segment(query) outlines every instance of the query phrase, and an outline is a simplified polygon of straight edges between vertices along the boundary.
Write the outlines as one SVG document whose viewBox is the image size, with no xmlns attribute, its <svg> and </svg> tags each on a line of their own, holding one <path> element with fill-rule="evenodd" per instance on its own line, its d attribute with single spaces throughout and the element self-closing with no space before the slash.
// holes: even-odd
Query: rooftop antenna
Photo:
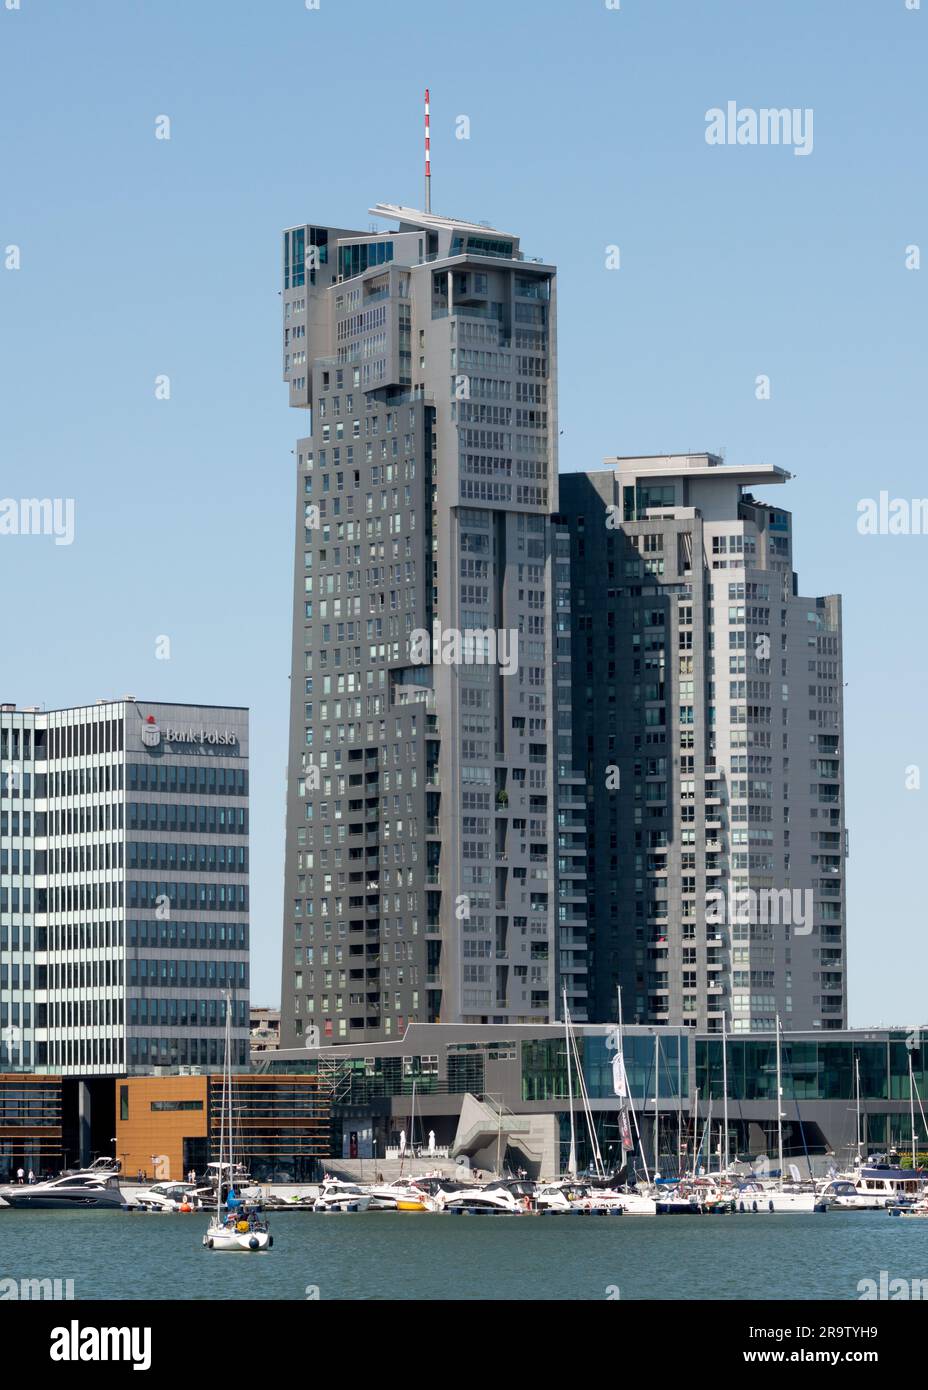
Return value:
<svg viewBox="0 0 928 1390">
<path fill-rule="evenodd" d="M 430 183 L 431 179 L 430 166 L 430 94 L 427 87 L 425 91 L 424 110 L 425 144 L 425 211 L 430 214 L 431 208 Z"/>
</svg>

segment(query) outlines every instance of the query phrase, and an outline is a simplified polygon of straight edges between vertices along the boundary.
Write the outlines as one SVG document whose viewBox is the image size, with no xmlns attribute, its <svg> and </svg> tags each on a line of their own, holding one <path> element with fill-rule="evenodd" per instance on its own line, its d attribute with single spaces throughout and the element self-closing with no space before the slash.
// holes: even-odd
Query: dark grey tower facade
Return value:
<svg viewBox="0 0 928 1390">
<path fill-rule="evenodd" d="M 579 831 L 563 830 L 571 849 L 558 858 L 558 816 L 576 813 L 570 719 L 558 727 L 557 688 L 568 691 L 570 585 L 550 515 L 557 507 L 555 279 L 554 267 L 524 257 L 516 237 L 476 224 L 380 204 L 373 213 L 398 225 L 382 235 L 306 225 L 284 232 L 284 370 L 293 405 L 310 411 L 310 432 L 297 443 L 297 509 L 282 1002 L 282 1044 L 397 1038 L 410 1022 L 544 1022 L 557 1015 L 560 988 L 583 1018 L 586 995 Z"/>
<path fill-rule="evenodd" d="M 572 546 L 574 748 L 587 785 L 589 839 L 587 860 L 592 1019 L 612 1018 L 619 985 L 629 1022 L 681 1024 L 711 1031 L 772 1031 L 778 1014 L 787 1029 L 841 1029 L 846 1021 L 841 600 L 836 596 L 802 598 L 792 564 L 791 515 L 755 496 L 752 489 L 785 483 L 790 475 L 771 467 L 727 467 L 707 454 L 609 460 L 602 471 L 561 477 L 561 508 Z"/>
</svg>

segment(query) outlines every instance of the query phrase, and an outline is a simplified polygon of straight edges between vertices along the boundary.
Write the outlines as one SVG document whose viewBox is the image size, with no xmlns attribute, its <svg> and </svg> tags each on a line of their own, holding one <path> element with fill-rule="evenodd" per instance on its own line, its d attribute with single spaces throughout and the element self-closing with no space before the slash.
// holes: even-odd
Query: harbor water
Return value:
<svg viewBox="0 0 928 1390">
<path fill-rule="evenodd" d="M 834 1212 L 812 1215 L 740 1215 L 660 1217 L 596 1216 L 458 1216 L 421 1213 L 314 1214 L 290 1212 L 270 1216 L 274 1250 L 259 1255 L 208 1252 L 201 1244 L 208 1214 L 21 1211 L 0 1211 L 0 1280 L 72 1280 L 74 1299 L 464 1300 L 817 1299 L 853 1301 L 886 1280 L 928 1281 L 928 1220 L 897 1218 L 883 1212 Z"/>
</svg>

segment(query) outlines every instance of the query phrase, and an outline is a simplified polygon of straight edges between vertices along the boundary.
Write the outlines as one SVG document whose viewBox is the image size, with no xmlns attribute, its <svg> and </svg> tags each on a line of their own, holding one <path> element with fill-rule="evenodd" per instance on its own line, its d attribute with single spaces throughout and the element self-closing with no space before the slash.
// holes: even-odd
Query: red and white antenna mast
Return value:
<svg viewBox="0 0 928 1390">
<path fill-rule="evenodd" d="M 427 87 L 425 91 L 424 112 L 425 144 L 425 211 L 430 213 L 431 207 L 430 182 L 431 178 L 430 165 L 430 94 Z"/>
</svg>

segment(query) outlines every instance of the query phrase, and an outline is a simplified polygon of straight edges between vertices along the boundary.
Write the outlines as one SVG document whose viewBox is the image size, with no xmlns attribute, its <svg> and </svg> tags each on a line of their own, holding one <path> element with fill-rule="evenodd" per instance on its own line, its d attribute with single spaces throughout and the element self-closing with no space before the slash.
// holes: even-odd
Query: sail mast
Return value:
<svg viewBox="0 0 928 1390">
<path fill-rule="evenodd" d="M 654 1100 L 654 1170 L 656 1179 L 659 1172 L 659 1077 L 660 1045 L 659 1034 L 655 1030 L 655 1077 Z"/>
<path fill-rule="evenodd" d="M 777 1079 L 777 1113 L 779 1186 L 781 1191 L 783 1187 L 783 1142 L 782 1121 L 783 1117 L 782 1102 L 782 1075 L 781 1052 L 781 1034 L 779 1013 L 776 1017 L 776 1043 Z"/>
<path fill-rule="evenodd" d="M 228 1087 L 228 1126 L 229 1142 L 228 1146 L 229 1180 L 229 1188 L 230 1194 L 234 1191 L 233 1178 L 233 1110 L 232 1083 L 231 1034 L 232 995 L 229 989 L 226 1000 L 226 1018 L 225 1059 Z"/>
<path fill-rule="evenodd" d="M 591 1147 L 593 1159 L 599 1176 L 604 1177 L 605 1171 L 591 1107 L 588 1090 L 586 1084 L 577 1042 L 576 1031 L 571 1029 L 574 1058 L 576 1065 L 579 1092 L 584 1111 Z"/>
<path fill-rule="evenodd" d="M 570 1128 L 570 1146 L 568 1166 L 568 1173 L 572 1176 L 576 1176 L 576 1157 L 575 1134 L 573 1099 L 573 1088 L 569 1020 L 565 986 L 563 990 L 563 1002 L 565 1026 L 565 1044 L 567 1056 L 567 1070 Z"/>
<path fill-rule="evenodd" d="M 623 1088 L 625 1092 L 624 1101 L 630 1111 L 645 1176 L 645 1181 L 650 1185 L 650 1177 L 645 1148 L 638 1123 L 635 1105 L 624 1062 L 624 1029 L 622 1003 L 621 986 L 618 986 L 618 1040 L 621 1053 L 621 1069 Z"/>
<path fill-rule="evenodd" d="M 222 1174 L 224 1143 L 225 1113 L 225 1069 L 223 1066 L 222 1091 L 220 1114 L 219 1166 L 217 1172 L 217 1209 L 216 1214 L 218 1222 L 220 1217 Z"/>
<path fill-rule="evenodd" d="M 912 1160 L 913 1176 L 917 1168 L 916 1147 L 915 1112 L 914 1103 L 914 1078 L 912 1058 L 912 1054 L 909 1050 L 908 1057 L 910 1102 L 911 1133 L 912 1149 Z"/>
<path fill-rule="evenodd" d="M 723 1071 L 723 1120 L 724 1130 L 723 1141 L 724 1171 L 728 1172 L 729 1160 L 729 1128 L 728 1105 L 727 1042 L 726 1015 L 723 1011 L 722 1017 Z"/>
</svg>

